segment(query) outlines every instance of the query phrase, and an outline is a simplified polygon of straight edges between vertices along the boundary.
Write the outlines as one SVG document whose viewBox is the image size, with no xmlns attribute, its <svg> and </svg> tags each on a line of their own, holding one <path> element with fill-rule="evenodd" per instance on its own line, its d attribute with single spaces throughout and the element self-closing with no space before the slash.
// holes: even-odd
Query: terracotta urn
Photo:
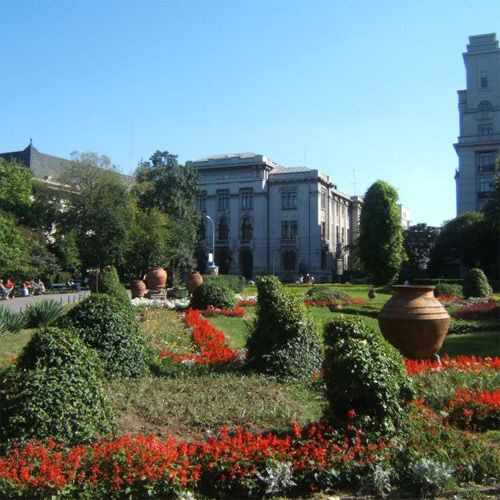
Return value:
<svg viewBox="0 0 500 500">
<path fill-rule="evenodd" d="M 146 291 L 146 286 L 143 280 L 133 280 L 130 287 L 132 298 L 141 298 L 145 295 Z"/>
<path fill-rule="evenodd" d="M 376 296 L 377 295 L 375 290 L 374 288 L 370 288 L 370 290 L 368 292 L 368 296 L 370 299 L 374 299 Z"/>
<path fill-rule="evenodd" d="M 384 337 L 406 357 L 415 359 L 432 357 L 438 352 L 442 345 L 450 324 L 450 317 L 443 305 L 435 297 L 433 292 L 434 286 L 406 285 L 393 286 L 394 295 L 384 306 L 379 314 L 378 319 L 380 329 Z"/>
<path fill-rule="evenodd" d="M 161 267 L 153 267 L 147 272 L 146 277 L 146 285 L 149 290 L 161 290 L 165 289 L 167 278 L 167 272 Z"/>
<path fill-rule="evenodd" d="M 197 271 L 192 271 L 189 276 L 186 283 L 186 286 L 190 294 L 193 294 L 196 290 L 203 282 L 203 278 L 201 274 Z"/>
</svg>

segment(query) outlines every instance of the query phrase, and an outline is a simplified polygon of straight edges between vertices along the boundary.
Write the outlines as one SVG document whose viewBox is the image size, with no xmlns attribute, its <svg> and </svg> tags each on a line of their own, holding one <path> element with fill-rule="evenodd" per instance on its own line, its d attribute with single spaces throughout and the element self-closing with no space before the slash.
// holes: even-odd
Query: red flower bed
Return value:
<svg viewBox="0 0 500 500">
<path fill-rule="evenodd" d="M 452 316 L 458 319 L 500 319 L 500 308 L 497 304 L 495 300 L 490 300 L 486 302 L 481 302 L 476 304 L 472 304 L 461 308 L 456 311 Z"/>
<path fill-rule="evenodd" d="M 209 306 L 207 309 L 199 311 L 202 315 L 208 317 L 221 315 L 231 317 L 240 317 L 245 315 L 245 310 L 238 306 L 232 309 L 218 308 L 212 307 L 214 306 Z"/>
<path fill-rule="evenodd" d="M 438 300 L 443 303 L 445 303 L 466 304 L 467 303 L 466 299 L 453 295 L 449 294 L 439 294 L 437 297 Z"/>
<path fill-rule="evenodd" d="M 237 302 L 237 306 L 242 307 L 254 307 L 257 305 L 257 301 L 254 299 L 242 299 Z"/>
<path fill-rule="evenodd" d="M 483 431 L 489 429 L 496 429 L 500 428 L 500 390 L 496 390 L 492 392 L 484 391 L 471 391 L 465 387 L 456 391 L 453 397 L 444 410 L 448 412 L 448 419 L 451 424 L 468 430 L 479 431 Z"/>
<path fill-rule="evenodd" d="M 366 303 L 364 299 L 354 297 L 350 297 L 343 300 L 333 299 L 323 300 L 305 299 L 304 302 L 305 306 L 323 307 L 343 305 L 363 305 Z"/>
<path fill-rule="evenodd" d="M 35 492 L 53 493 L 65 489 L 66 493 L 80 491 L 121 494 L 139 497 L 146 492 L 158 496 L 171 494 L 180 488 L 199 489 L 208 494 L 218 491 L 235 492 L 264 493 L 257 474 L 264 473 L 270 460 L 289 465 L 298 487 L 313 490 L 321 486 L 321 470 L 341 469 L 350 465 L 362 467 L 370 463 L 386 449 L 385 442 L 367 443 L 361 431 L 357 431 L 351 426 L 351 437 L 335 439 L 330 428 L 322 424 L 313 424 L 303 430 L 296 423 L 291 433 L 281 436 L 271 433 L 254 435 L 240 428 L 231 434 L 227 429 L 221 429 L 218 436 L 205 441 L 183 442 L 167 437 L 162 439 L 155 436 L 124 436 L 111 441 L 100 441 L 89 447 L 79 446 L 67 449 L 52 442 L 45 446 L 41 444 L 29 444 L 23 449 L 14 449 L 0 459 L 0 484 L 3 493 L 17 491 L 29 496 Z"/>
<path fill-rule="evenodd" d="M 178 364 L 184 361 L 192 361 L 198 364 L 209 365 L 234 361 L 238 353 L 227 345 L 225 335 L 219 330 L 209 323 L 209 321 L 202 317 L 200 311 L 190 309 L 185 312 L 185 321 L 187 325 L 192 328 L 192 339 L 199 349 L 199 354 L 191 354 L 181 355 L 173 353 L 167 350 L 161 352 L 160 357 L 168 357 Z"/>
<path fill-rule="evenodd" d="M 465 356 L 463 355 L 452 358 L 445 354 L 441 359 L 441 364 L 436 360 L 414 360 L 405 358 L 405 363 L 408 374 L 413 375 L 419 374 L 428 371 L 439 371 L 449 369 L 453 369 L 465 371 L 473 371 L 477 372 L 487 369 L 500 370 L 500 357 L 489 357 Z"/>
</svg>

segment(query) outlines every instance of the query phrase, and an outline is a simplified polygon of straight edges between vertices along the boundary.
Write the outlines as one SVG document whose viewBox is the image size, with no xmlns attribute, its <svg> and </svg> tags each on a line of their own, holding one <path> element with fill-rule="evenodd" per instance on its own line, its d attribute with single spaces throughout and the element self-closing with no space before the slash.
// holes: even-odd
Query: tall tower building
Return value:
<svg viewBox="0 0 500 500">
<path fill-rule="evenodd" d="M 500 51 L 496 33 L 470 36 L 467 51 L 463 55 L 466 71 L 466 90 L 458 90 L 459 124 L 460 134 L 454 147 L 458 155 L 459 165 L 456 173 L 457 215 L 467 211 L 478 211 L 491 195 L 491 182 L 494 175 L 496 158 L 500 155 Z"/>
</svg>

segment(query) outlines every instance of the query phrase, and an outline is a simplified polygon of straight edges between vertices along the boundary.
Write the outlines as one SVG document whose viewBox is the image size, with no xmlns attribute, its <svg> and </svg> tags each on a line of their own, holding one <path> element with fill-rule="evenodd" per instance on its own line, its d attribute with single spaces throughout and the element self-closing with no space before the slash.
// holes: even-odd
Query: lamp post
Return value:
<svg viewBox="0 0 500 500">
<path fill-rule="evenodd" d="M 211 222 L 212 226 L 212 266 L 215 266 L 215 226 L 214 222 L 210 216 L 206 215 L 204 216 Z"/>
</svg>

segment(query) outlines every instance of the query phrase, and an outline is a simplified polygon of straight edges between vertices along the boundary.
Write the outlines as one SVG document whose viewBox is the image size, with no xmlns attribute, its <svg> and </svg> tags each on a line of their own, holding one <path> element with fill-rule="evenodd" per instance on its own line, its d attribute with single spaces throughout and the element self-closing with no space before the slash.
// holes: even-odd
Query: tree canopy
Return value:
<svg viewBox="0 0 500 500">
<path fill-rule="evenodd" d="M 364 197 L 364 203 L 360 218 L 360 230 L 358 242 L 359 256 L 364 266 L 373 276 L 374 284 L 386 284 L 392 282 L 397 276 L 406 257 L 403 246 L 403 233 L 399 211 L 397 205 L 398 196 L 396 190 L 388 183 L 378 180 L 367 191 Z"/>
</svg>

